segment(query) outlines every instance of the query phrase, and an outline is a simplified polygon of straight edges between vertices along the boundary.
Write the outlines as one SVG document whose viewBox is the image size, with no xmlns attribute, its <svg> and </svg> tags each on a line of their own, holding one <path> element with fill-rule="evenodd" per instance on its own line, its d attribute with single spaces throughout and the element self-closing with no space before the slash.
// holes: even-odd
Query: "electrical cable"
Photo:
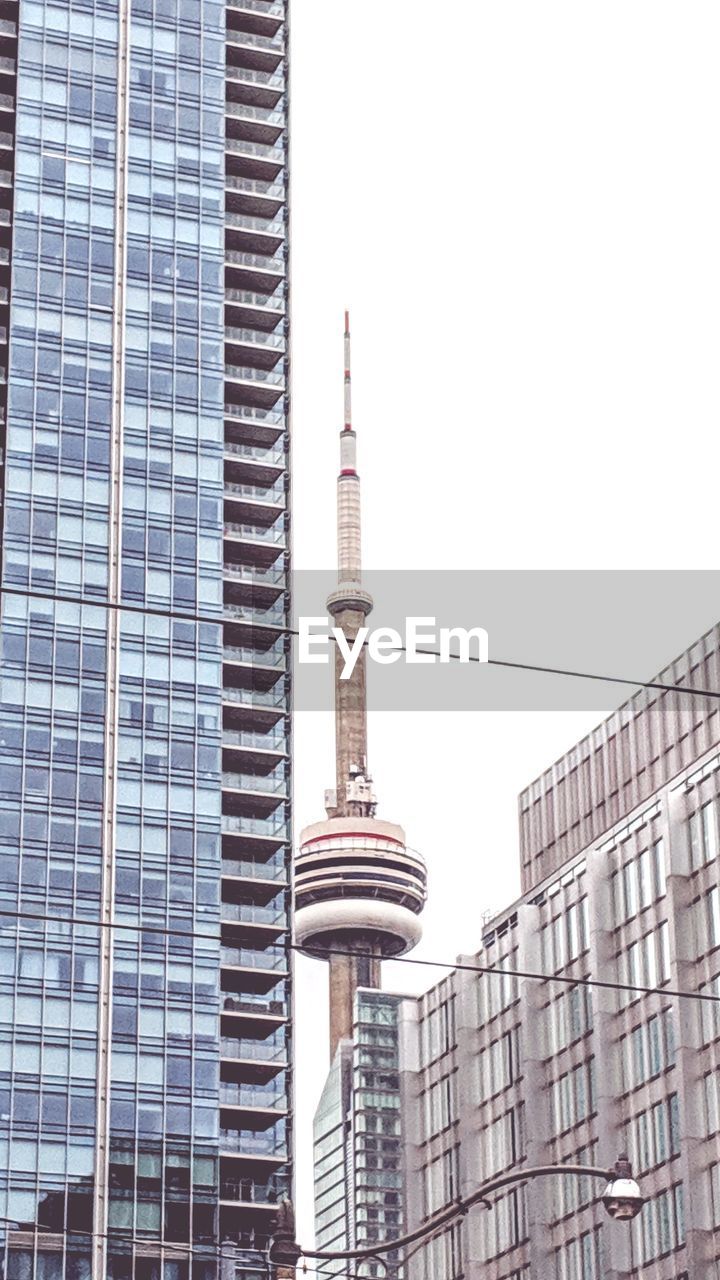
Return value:
<svg viewBox="0 0 720 1280">
<path fill-rule="evenodd" d="M 628 677 L 586 672 L 489 657 L 486 663 L 475 655 L 467 654 L 467 662 L 476 664 L 584 680 L 616 684 L 668 693 L 675 693 L 720 701 L 720 691 L 697 688 L 679 683 L 670 685 L 654 680 L 641 680 Z M 3 594 L 33 599 L 46 599 L 54 602 L 161 617 L 193 623 L 220 626 L 234 622 L 222 613 L 215 615 L 205 615 L 193 612 L 122 602 L 115 602 L 4 585 L 0 590 L 0 599 Z M 264 626 L 283 635 L 299 636 L 298 630 L 287 626 L 261 622 L 249 617 L 247 623 L 257 628 Z M 439 650 L 417 648 L 413 652 L 437 658 L 444 657 Z M 463 660 L 459 654 L 449 653 L 448 658 L 457 661 Z M 406 646 L 400 645 L 394 647 L 397 653 L 407 652 Z"/>
<path fill-rule="evenodd" d="M 476 973 L 488 976 L 513 977 L 520 979 L 574 987 L 581 986 L 645 995 L 657 995 L 681 999 L 694 999 L 702 1002 L 720 1003 L 720 994 L 614 981 L 582 976 L 572 976 L 488 965 L 484 966 L 460 961 L 424 959 L 406 956 L 389 958 L 388 963 L 402 963 L 417 966 Z M 160 936 L 221 942 L 220 935 L 190 930 L 186 931 L 165 926 L 104 921 L 74 916 L 52 916 L 48 914 L 16 911 L 0 908 L 0 919 L 32 920 L 38 922 L 144 933 L 155 933 Z M 348 955 L 341 949 L 327 948 L 318 958 L 328 955 Z M 306 954 L 305 948 L 297 943 L 291 942 L 284 945 L 289 949 Z M 220 926 L 242 927 L 243 921 L 219 921 Z M 355 951 L 354 956 L 375 958 L 374 953 Z M 274 970 L 256 966 L 263 972 L 271 974 Z"/>
</svg>

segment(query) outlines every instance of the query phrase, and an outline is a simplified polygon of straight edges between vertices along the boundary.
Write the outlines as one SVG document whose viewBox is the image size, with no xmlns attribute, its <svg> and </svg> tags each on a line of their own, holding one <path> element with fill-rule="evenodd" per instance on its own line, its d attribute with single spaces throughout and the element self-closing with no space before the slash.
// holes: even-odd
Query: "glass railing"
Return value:
<svg viewBox="0 0 720 1280">
<path fill-rule="evenodd" d="M 288 873 L 283 861 L 275 865 L 271 860 L 265 864 L 246 860 L 230 859 L 223 859 L 222 866 L 222 876 L 237 876 L 247 879 L 266 881 L 277 885 L 279 889 L 288 884 Z"/>
<path fill-rule="evenodd" d="M 242 290 L 235 288 L 225 288 L 225 301 L 248 306 L 260 310 L 267 310 L 284 313 L 285 309 L 285 301 L 284 290 L 276 287 L 276 291 L 267 294 L 248 290 Z"/>
<path fill-rule="evenodd" d="M 246 730 L 224 730 L 222 740 L 224 746 L 273 751 L 287 752 L 288 739 L 285 733 L 280 730 L 272 729 L 265 733 Z"/>
<path fill-rule="evenodd" d="M 281 463 L 285 461 L 285 450 L 280 446 L 273 446 L 253 445 L 242 442 L 226 440 L 224 446 L 225 452 L 270 463 Z"/>
<path fill-rule="evenodd" d="M 15 99 L 12 95 L 0 93 L 0 108 L 4 108 L 10 110 L 14 110 L 15 106 Z"/>
<path fill-rule="evenodd" d="M 223 620 L 235 620 L 252 623 L 256 625 L 281 626 L 287 621 L 287 613 L 281 605 L 272 606 L 263 609 L 255 605 L 248 605 L 226 602 L 223 608 Z"/>
<path fill-rule="evenodd" d="M 223 903 L 221 907 L 221 923 L 233 923 L 267 925 L 272 927 L 279 926 L 286 928 L 288 923 L 286 913 L 283 908 L 271 907 L 245 903 L 241 904 Z M 278 892 L 282 891 L 280 886 Z"/>
<path fill-rule="evenodd" d="M 245 382 L 257 382 L 284 389 L 285 383 L 284 368 L 266 370 L 253 367 L 226 363 L 224 369 L 226 377 Z"/>
<path fill-rule="evenodd" d="M 16 69 L 16 64 L 15 59 L 4 56 L 0 58 L 0 71 L 12 74 L 14 74 Z"/>
<path fill-rule="evenodd" d="M 4 131 L 0 132 L 0 146 L 12 148 L 14 143 L 13 135 Z"/>
<path fill-rule="evenodd" d="M 261 271 L 274 280 L 277 276 L 272 288 L 276 290 L 286 271 L 286 266 L 283 255 L 267 256 L 263 253 L 244 253 L 236 248 L 228 248 L 225 252 L 225 265 L 234 266 L 239 270 L 244 267 L 251 271 Z M 264 282 L 270 284 L 270 278 Z"/>
<path fill-rule="evenodd" d="M 226 188 L 239 191 L 245 194 L 257 195 L 274 199 L 284 199 L 285 193 L 285 187 L 284 183 L 275 179 L 268 181 L 243 177 L 238 175 L 226 174 L 225 182 Z"/>
<path fill-rule="evenodd" d="M 275 1044 L 266 1040 L 258 1041 L 245 1040 L 240 1041 L 226 1037 L 220 1037 L 220 1057 L 230 1059 L 276 1063 L 283 1063 L 287 1061 L 288 1051 L 286 1043 Z"/>
<path fill-rule="evenodd" d="M 269 408 L 258 406 L 250 406 L 225 403 L 224 408 L 224 416 L 238 419 L 251 421 L 255 424 L 283 429 L 287 426 L 283 411 L 275 407 Z M 268 446 L 253 446 L 262 448 L 264 452 L 268 451 Z M 281 449 L 281 446 L 275 445 L 274 448 Z"/>
<path fill-rule="evenodd" d="M 269 650 L 262 652 L 255 649 L 237 646 L 225 645 L 223 649 L 223 660 L 241 662 L 260 668 L 285 669 L 286 665 L 286 656 L 284 650 Z"/>
<path fill-rule="evenodd" d="M 279 352 L 284 352 L 286 348 L 286 339 L 284 333 L 280 332 L 264 333 L 263 331 L 234 326 L 225 325 L 225 341 L 240 344 L 246 344 L 256 347 L 263 347 L 270 348 Z"/>
<path fill-rule="evenodd" d="M 229 153 L 248 156 L 283 166 L 285 162 L 285 149 L 284 144 L 280 142 L 272 143 L 256 142 L 240 138 L 227 137 L 225 141 L 225 151 Z"/>
<path fill-rule="evenodd" d="M 223 579 L 234 579 L 238 582 L 246 583 L 251 586 L 265 586 L 277 588 L 284 590 L 285 586 L 286 572 L 284 567 L 265 570 L 251 566 L 235 564 L 224 564 Z M 224 652 L 231 655 L 233 660 L 250 661 L 260 666 L 273 665 L 282 665 L 272 659 L 269 651 L 262 651 L 245 647 L 234 647 L 231 652 L 231 646 L 227 645 Z M 243 653 L 251 656 L 239 656 Z"/>
<path fill-rule="evenodd" d="M 267 819 L 249 818 L 224 814 L 221 820 L 221 829 L 223 833 L 230 834 L 258 836 L 273 838 L 287 838 L 289 834 L 289 824 L 287 820 L 273 816 Z"/>
<path fill-rule="evenodd" d="M 224 686 L 222 693 L 223 701 L 237 703 L 249 706 L 272 707 L 282 706 L 286 697 L 284 689 L 278 691 L 272 690 L 245 689 L 232 686 Z"/>
<path fill-rule="evenodd" d="M 220 1087 L 220 1104 L 247 1107 L 256 1107 L 266 1109 L 288 1110 L 287 1093 L 283 1090 L 273 1089 L 239 1083 L 221 1082 Z"/>
<path fill-rule="evenodd" d="M 224 526 L 224 532 L 225 536 L 239 537 L 254 542 L 261 542 L 281 546 L 285 544 L 285 529 L 282 523 L 265 527 L 225 521 Z"/>
<path fill-rule="evenodd" d="M 254 270 L 266 272 L 270 275 L 280 278 L 285 274 L 285 260 L 281 252 L 275 255 L 267 255 L 237 250 L 226 250 L 225 262 L 237 267 L 247 267 Z"/>
<path fill-rule="evenodd" d="M 222 1000 L 221 1013 L 257 1015 L 285 1020 L 288 1016 L 288 1003 L 285 999 L 270 998 L 266 995 L 245 992 L 240 995 L 225 995 Z"/>
<path fill-rule="evenodd" d="M 222 787 L 238 790 L 245 790 L 283 797 L 287 795 L 287 780 L 283 778 L 274 778 L 270 776 L 257 775 L 225 771 L 222 774 Z"/>
<path fill-rule="evenodd" d="M 269 949 L 261 950 L 221 946 L 220 951 L 220 960 L 221 966 L 230 966 L 265 970 L 276 973 L 280 976 L 287 971 L 288 965 L 287 957 L 284 953 L 274 954 Z"/>
<path fill-rule="evenodd" d="M 257 1204 L 266 1204 L 273 1207 L 288 1194 L 288 1182 L 286 1178 L 280 1178 L 265 1182 L 254 1182 L 248 1179 L 233 1180 L 223 1179 L 220 1184 L 220 1199 L 228 1201 Z"/>
<path fill-rule="evenodd" d="M 221 1128 L 219 1141 L 221 1154 L 227 1152 L 247 1156 L 257 1155 L 271 1157 L 284 1161 L 288 1160 L 287 1144 L 285 1133 L 285 1121 L 283 1117 L 269 1129 L 258 1132 L 250 1131 L 241 1132 Z"/>
<path fill-rule="evenodd" d="M 284 37 L 284 29 L 282 25 L 271 35 L 266 33 L 250 32 L 228 25 L 227 30 L 227 38 L 250 47 L 273 52 L 283 51 L 285 42 Z"/>
<path fill-rule="evenodd" d="M 280 0 L 228 0 L 229 6 L 242 10 L 253 11 L 282 18 L 284 17 L 284 7 Z"/>
<path fill-rule="evenodd" d="M 226 482 L 224 486 L 224 493 L 226 498 L 236 497 L 237 499 L 246 498 L 254 502 L 269 504 L 284 507 L 286 495 L 284 485 L 280 484 L 264 487 L 259 485 L 243 484 L 232 482 Z"/>
<path fill-rule="evenodd" d="M 248 104 L 228 100 L 225 105 L 226 115 L 271 125 L 276 125 L 284 128 L 286 119 L 285 112 L 277 108 L 258 106 L 252 106 Z"/>
<path fill-rule="evenodd" d="M 226 79 L 280 90 L 284 88 L 285 81 L 284 70 L 263 71 L 227 63 L 225 69 Z"/>
<path fill-rule="evenodd" d="M 17 35 L 17 24 L 6 19 L 0 19 L 0 33 L 4 34 Z"/>
</svg>

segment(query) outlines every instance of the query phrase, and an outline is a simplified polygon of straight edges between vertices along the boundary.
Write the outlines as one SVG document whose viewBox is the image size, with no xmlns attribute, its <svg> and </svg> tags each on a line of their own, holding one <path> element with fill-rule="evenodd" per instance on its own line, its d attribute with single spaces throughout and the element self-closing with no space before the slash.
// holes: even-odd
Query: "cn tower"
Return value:
<svg viewBox="0 0 720 1280">
<path fill-rule="evenodd" d="M 417 943 L 421 935 L 420 916 L 426 897 L 426 871 L 422 858 L 407 849 L 403 827 L 376 817 L 376 801 L 367 762 L 367 708 L 365 651 L 359 658 L 349 679 L 341 680 L 342 656 L 336 647 L 334 677 L 336 761 L 335 789 L 326 793 L 326 818 L 303 829 L 295 869 L 295 936 L 304 953 L 327 960 L 329 967 L 331 1061 L 339 1042 L 352 1036 L 354 997 L 358 986 L 379 988 L 381 960 L 405 954 Z M 337 484 L 338 581 L 326 604 L 329 613 L 351 644 L 374 604 L 361 579 L 361 516 L 360 481 L 356 466 L 357 438 L 352 425 L 349 316 L 345 312 L 345 423 L 340 433 L 340 468 Z"/>
</svg>

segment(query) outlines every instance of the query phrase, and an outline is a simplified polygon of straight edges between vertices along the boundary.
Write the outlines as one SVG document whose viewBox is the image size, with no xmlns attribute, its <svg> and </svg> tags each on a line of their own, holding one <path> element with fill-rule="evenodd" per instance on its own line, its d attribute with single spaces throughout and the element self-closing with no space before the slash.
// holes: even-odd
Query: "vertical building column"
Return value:
<svg viewBox="0 0 720 1280">
<path fill-rule="evenodd" d="M 118 757 L 121 610 L 123 455 L 123 432 L 125 385 L 125 293 L 127 250 L 127 191 L 129 112 L 131 0 L 120 0 L 118 11 L 118 54 L 114 268 L 113 272 L 112 377 L 108 541 L 108 589 L 105 710 L 101 896 L 100 909 L 96 1139 L 93 1194 L 92 1280 L 105 1280 L 109 1198 L 108 1185 L 110 1125 L 112 1038 L 113 924 L 114 916 L 116 820 Z"/>
<path fill-rule="evenodd" d="M 701 1005 L 697 1001 L 680 999 L 673 1002 L 677 1031 L 676 1058 L 677 1088 L 680 1104 L 681 1148 L 677 1162 L 679 1175 L 685 1188 L 684 1209 L 686 1236 L 686 1263 L 690 1277 L 708 1275 L 716 1252 L 713 1243 L 711 1189 L 707 1169 L 707 1127 L 705 1118 L 702 1073 Z M 670 986 L 678 990 L 696 991 L 701 977 L 697 954 L 697 942 L 691 916 L 690 844 L 684 787 L 665 791 L 662 814 L 662 835 L 666 858 L 670 961 Z"/>
<path fill-rule="evenodd" d="M 525 1101 L 525 1144 L 527 1165 L 539 1165 L 552 1162 L 552 1128 L 548 1095 L 546 1062 L 548 1046 L 542 1034 L 533 1033 L 533 1029 L 548 1025 L 542 1011 L 549 990 L 543 983 L 520 979 L 520 1050 L 523 1074 L 522 1095 Z M 532 1224 L 553 1221 L 552 1197 L 554 1189 L 549 1179 L 534 1179 L 526 1184 L 527 1219 L 530 1226 L 528 1241 L 528 1255 L 531 1276 L 552 1275 L 552 1253 L 550 1232 L 532 1229 Z M 518 968 L 530 972 L 542 972 L 541 938 L 538 906 L 521 904 L 517 912 Z"/>
<path fill-rule="evenodd" d="M 459 970 L 455 974 L 455 1013 L 456 1043 L 455 1054 L 458 1084 L 457 1093 L 458 1197 L 466 1196 L 477 1188 L 481 1177 L 477 1133 L 478 1123 L 482 1116 L 477 1100 L 478 1004 L 478 974 Z M 483 1262 L 481 1217 L 486 1210 L 479 1205 L 460 1220 L 460 1236 L 464 1274 L 469 1278 L 481 1274 Z M 458 956 L 458 963 L 475 964 L 473 956 Z"/>
<path fill-rule="evenodd" d="M 612 1168 L 625 1143 L 619 1104 L 623 1086 L 618 1033 L 618 1012 L 621 1007 L 622 996 L 615 991 L 595 987 L 591 989 L 592 1025 L 592 1039 L 595 1061 L 595 1100 L 598 1167 Z M 586 858 L 586 882 L 589 934 L 589 953 L 588 968 L 590 975 L 615 981 L 622 976 L 616 972 L 612 935 L 613 911 L 610 856 L 605 850 L 590 849 Z M 601 1242 L 605 1280 L 625 1280 L 631 1269 L 630 1231 L 610 1228 L 604 1221 Z"/>
</svg>

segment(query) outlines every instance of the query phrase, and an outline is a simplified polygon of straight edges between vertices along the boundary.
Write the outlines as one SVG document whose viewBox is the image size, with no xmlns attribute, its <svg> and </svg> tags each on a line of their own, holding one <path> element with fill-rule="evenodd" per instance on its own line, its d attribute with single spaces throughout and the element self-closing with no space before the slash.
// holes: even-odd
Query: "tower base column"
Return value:
<svg viewBox="0 0 720 1280">
<path fill-rule="evenodd" d="M 352 1038 L 355 994 L 359 987 L 381 989 L 381 963 L 380 956 L 354 954 L 349 952 L 345 954 L 332 953 L 329 957 L 330 1035 L 330 1057 L 332 1063 L 339 1041 Z"/>
</svg>

